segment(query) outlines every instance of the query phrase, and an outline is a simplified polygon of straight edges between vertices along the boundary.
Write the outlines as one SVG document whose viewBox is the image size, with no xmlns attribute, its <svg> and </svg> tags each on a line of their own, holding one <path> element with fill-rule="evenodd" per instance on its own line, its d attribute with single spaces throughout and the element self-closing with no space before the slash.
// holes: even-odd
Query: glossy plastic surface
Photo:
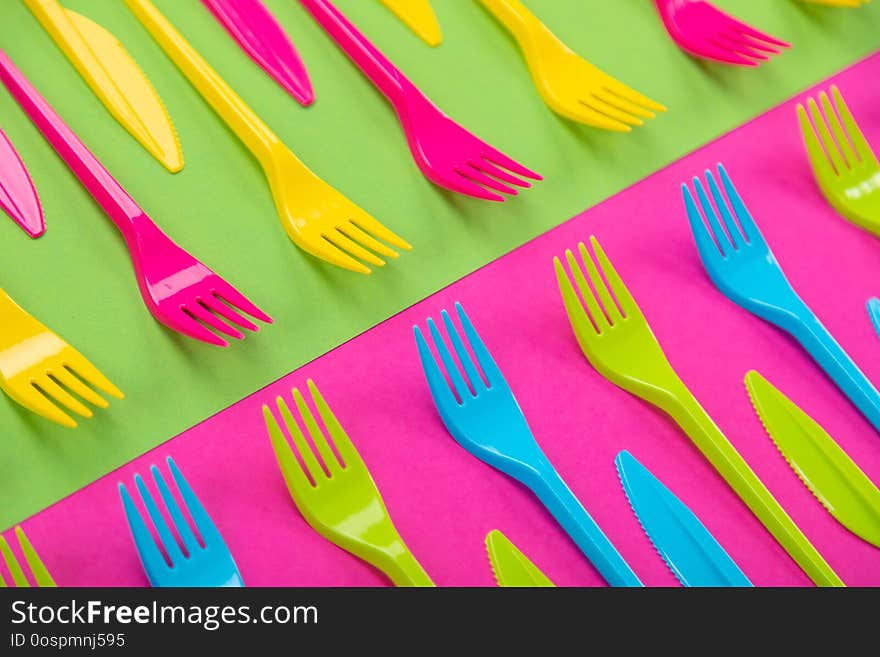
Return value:
<svg viewBox="0 0 880 657">
<path fill-rule="evenodd" d="M 822 5 L 834 7 L 857 8 L 862 6 L 872 1 L 873 0 L 800 0 L 804 3 Z"/>
<path fill-rule="evenodd" d="M 498 530 L 493 530 L 486 537 L 485 541 L 491 567 L 499 587 L 551 587 L 555 586 L 517 547 Z"/>
<path fill-rule="evenodd" d="M 673 369 L 642 313 L 595 237 L 590 238 L 595 257 L 582 242 L 579 246 L 582 265 L 570 250 L 565 253 L 572 279 L 559 258 L 554 258 L 557 279 L 567 314 L 578 342 L 585 357 L 601 375 L 622 388 L 667 412 L 724 479 L 788 553 L 817 585 L 841 586 L 842 582 L 792 520 L 695 398 Z"/>
<path fill-rule="evenodd" d="M 880 338 L 880 299 L 873 297 L 867 301 L 866 307 L 870 320 L 875 331 Z"/>
<path fill-rule="evenodd" d="M 36 585 L 40 587 L 55 587 L 56 584 L 35 550 L 20 527 L 16 527 L 15 532 L 20 548 Z M 30 587 L 30 584 L 21 566 L 4 537 L 0 535 L 0 552 L 12 579 L 13 585 L 17 587 Z M 0 589 L 8 586 L 7 582 L 0 575 Z"/>
<path fill-rule="evenodd" d="M 745 384 L 751 400 L 767 432 L 783 456 L 801 480 L 827 510 L 844 526 L 867 542 L 880 548 L 880 491 L 822 427 L 755 370 L 745 376 Z"/>
<path fill-rule="evenodd" d="M 710 171 L 706 170 L 706 177 L 713 199 L 721 214 L 720 220 L 699 179 L 694 178 L 694 185 L 702 210 L 701 214 L 691 190 L 684 184 L 682 189 L 691 229 L 703 264 L 713 282 L 724 295 L 742 307 L 790 334 L 795 338 L 876 429 L 880 432 L 880 394 L 791 286 L 724 168 L 719 163 L 718 168 L 724 191 L 720 189 Z M 708 228 L 703 216 L 708 220 Z"/>
<path fill-rule="evenodd" d="M 615 464 L 627 498 L 643 529 L 666 564 L 684 586 L 705 587 L 748 587 L 753 585 L 737 565 L 691 510 L 626 450 L 616 456 Z"/>
<path fill-rule="evenodd" d="M 223 80 L 149 0 L 125 0 L 128 6 L 160 46 L 199 92 L 259 161 L 269 182 L 280 221 L 290 239 L 298 246 L 314 256 L 338 266 L 364 274 L 372 273 L 367 265 L 382 266 L 386 263 L 382 258 L 396 258 L 399 254 L 386 244 L 409 251 L 410 245 L 309 170 Z"/>
<path fill-rule="evenodd" d="M 458 360 L 464 368 L 464 378 L 433 319 L 427 319 L 432 342 L 452 383 L 450 387 L 420 328 L 415 326 L 414 331 L 421 364 L 433 399 L 444 425 L 456 441 L 466 450 L 489 465 L 520 482 L 534 493 L 611 586 L 642 586 L 641 582 L 590 515 L 564 482 L 538 445 L 514 396 L 497 365 L 460 305 L 456 303 L 456 311 L 464 332 L 464 339 L 446 311 L 442 312 L 443 323 Z M 465 346 L 467 342 L 476 359 L 475 364 Z M 477 363 L 484 378 L 477 370 Z"/>
<path fill-rule="evenodd" d="M 389 100 L 398 115 L 413 157 L 423 174 L 434 183 L 449 190 L 487 200 L 498 201 L 506 200 L 502 194 L 515 195 L 519 192 L 515 187 L 530 187 L 527 178 L 541 180 L 540 175 L 526 168 L 473 135 L 441 111 L 412 83 L 334 6 L 326 0 L 299 0 L 338 45 Z"/>
<path fill-rule="evenodd" d="M 746 66 L 757 66 L 790 45 L 783 41 L 762 32 L 725 13 L 706 0 L 654 0 L 667 31 L 676 44 L 691 55 L 724 63 Z"/>
<path fill-rule="evenodd" d="M 270 318 L 228 283 L 170 239 L 143 211 L 64 122 L 4 53 L 0 49 L 0 79 L 33 122 L 122 233 L 132 260 L 140 292 L 145 304 L 156 319 L 177 332 L 219 346 L 227 346 L 228 342 L 204 326 L 236 339 L 241 339 L 245 336 L 238 327 L 256 332 L 257 326 L 241 313 L 247 313 L 266 322 L 272 322 Z"/>
<path fill-rule="evenodd" d="M 842 216 L 880 237 L 880 163 L 848 108 L 838 88 L 831 85 L 834 107 L 824 91 L 820 93 L 821 112 L 815 99 L 808 98 L 809 115 L 803 104 L 798 104 L 798 117 L 802 135 L 815 178 L 822 192 L 831 204 Z"/>
<path fill-rule="evenodd" d="M 429 0 L 381 0 L 385 6 L 393 12 L 414 32 L 426 43 L 434 48 L 442 43 L 442 33 L 439 23 Z"/>
<path fill-rule="evenodd" d="M 315 98 L 311 82 L 303 62 L 291 41 L 278 22 L 261 0 L 201 0 L 204 4 L 224 27 L 243 50 L 281 86 L 303 106 L 309 106 Z"/>
<path fill-rule="evenodd" d="M 297 388 L 292 393 L 301 422 L 307 429 L 311 443 L 307 441 L 284 399 L 278 396 L 276 404 L 282 420 L 280 425 L 269 407 L 263 405 L 263 414 L 269 436 L 290 495 L 310 526 L 328 540 L 380 570 L 397 586 L 433 586 L 433 582 L 407 547 L 391 520 L 380 493 L 361 457 L 314 383 L 310 379 L 307 384 L 323 425 L 329 434 L 333 447 Z M 285 434 L 291 437 L 299 458 L 294 453 Z"/>
<path fill-rule="evenodd" d="M 143 72 L 117 39 L 104 28 L 85 17 L 64 8 L 55 0 L 24 0 L 24 2 L 112 115 L 138 142 L 171 172 L 181 171 L 184 164 L 182 150 L 170 117 L 159 96 Z"/>
<path fill-rule="evenodd" d="M 120 483 L 119 488 L 125 514 L 138 554 L 151 585 L 155 587 L 243 587 L 244 583 L 232 556 L 217 528 L 170 456 L 167 465 L 188 515 L 198 533 L 198 539 L 157 466 L 151 466 L 152 479 L 165 508 L 165 516 L 171 519 L 174 529 L 172 533 L 152 494 L 139 474 L 134 476 L 140 503 L 146 510 L 161 545 L 157 545 L 141 513 L 124 484 Z"/>
<path fill-rule="evenodd" d="M 0 128 L 0 206 L 31 238 L 37 238 L 45 232 L 45 219 L 36 189 L 21 158 L 4 132 Z"/>
<path fill-rule="evenodd" d="M 91 418 L 94 412 L 80 400 L 101 408 L 107 408 L 108 402 L 93 390 L 90 385 L 118 399 L 124 398 L 122 392 L 80 353 L 15 303 L 4 290 L 0 289 L 0 388 L 12 399 L 24 407 L 56 423 L 72 428 L 78 426 L 66 410 L 85 418 Z"/>
<path fill-rule="evenodd" d="M 605 73 L 575 53 L 561 41 L 519 0 L 480 0 L 483 6 L 507 28 L 516 40 L 526 60 L 536 87 L 547 105 L 557 113 L 572 120 L 612 131 L 629 132 L 632 126 L 643 125 L 643 119 L 655 117 L 655 112 L 665 111 L 665 107 L 630 88 Z"/>
</svg>

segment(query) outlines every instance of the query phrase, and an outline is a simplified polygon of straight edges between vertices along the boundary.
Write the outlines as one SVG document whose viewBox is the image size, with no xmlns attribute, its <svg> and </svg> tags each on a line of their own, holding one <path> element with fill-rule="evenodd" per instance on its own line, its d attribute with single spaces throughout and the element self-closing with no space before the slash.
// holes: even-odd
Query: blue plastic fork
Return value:
<svg viewBox="0 0 880 657">
<path fill-rule="evenodd" d="M 706 178 L 717 212 L 710 201 L 700 180 L 694 177 L 693 182 L 702 212 L 708 221 L 708 227 L 687 184 L 681 186 L 691 228 L 702 262 L 712 281 L 723 294 L 742 307 L 786 332 L 796 339 L 875 428 L 880 432 L 880 394 L 791 286 L 724 168 L 720 163 L 718 168 L 725 194 L 720 190 L 711 171 L 706 170 Z"/>
<path fill-rule="evenodd" d="M 445 309 L 440 313 L 465 377 L 461 373 L 432 318 L 427 320 L 432 339 L 455 391 L 451 390 L 419 327 L 415 326 L 414 331 L 422 367 L 436 407 L 447 429 L 459 444 L 476 457 L 528 487 L 541 501 L 611 586 L 642 586 L 641 582 L 559 475 L 538 445 L 512 392 L 498 367 L 459 303 L 456 310 L 467 340 L 486 380 L 482 378 L 466 349 L 460 334 Z"/>
<path fill-rule="evenodd" d="M 170 456 L 166 462 L 186 508 L 201 538 L 199 543 L 159 470 L 155 465 L 151 467 L 152 477 L 186 552 L 182 551 L 140 475 L 135 474 L 135 482 L 140 497 L 155 528 L 167 560 L 154 539 L 124 484 L 120 483 L 119 487 L 126 516 L 141 561 L 152 587 L 244 587 L 243 581 L 231 554 L 218 530 Z"/>
</svg>

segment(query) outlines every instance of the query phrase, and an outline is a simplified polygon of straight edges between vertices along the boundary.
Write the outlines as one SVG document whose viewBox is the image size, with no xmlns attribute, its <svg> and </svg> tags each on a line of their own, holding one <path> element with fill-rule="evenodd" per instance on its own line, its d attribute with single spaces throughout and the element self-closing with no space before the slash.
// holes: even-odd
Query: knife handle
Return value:
<svg viewBox="0 0 880 657">
<path fill-rule="evenodd" d="M 679 381 L 678 389 L 674 391 L 674 403 L 669 405 L 668 411 L 697 447 L 729 485 L 788 553 L 817 586 L 846 586 L 788 515 L 683 383 Z"/>
<path fill-rule="evenodd" d="M 548 510 L 609 584 L 616 587 L 641 587 L 642 583 L 596 523 L 546 458 L 535 470 L 534 481 L 530 482 L 530 487 Z"/>
</svg>

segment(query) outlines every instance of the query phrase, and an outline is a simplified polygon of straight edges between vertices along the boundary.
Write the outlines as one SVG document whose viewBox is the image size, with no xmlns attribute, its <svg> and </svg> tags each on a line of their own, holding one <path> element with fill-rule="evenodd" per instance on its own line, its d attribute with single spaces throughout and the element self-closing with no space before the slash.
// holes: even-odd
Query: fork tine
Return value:
<svg viewBox="0 0 880 657">
<path fill-rule="evenodd" d="M 809 112 L 818 135 L 825 151 L 837 173 L 841 175 L 846 172 L 847 168 L 842 158 L 841 153 L 834 141 L 827 126 L 825 119 L 820 112 L 818 105 L 813 98 L 809 98 L 808 102 Z"/>
<path fill-rule="evenodd" d="M 8 392 L 11 397 L 21 405 L 46 418 L 64 426 L 71 428 L 77 427 L 77 422 L 50 400 L 39 390 L 29 384 L 18 386 L 13 386 Z"/>
<path fill-rule="evenodd" d="M 429 318 L 427 322 L 436 350 L 440 356 L 442 362 L 448 376 L 451 381 L 461 403 L 464 404 L 466 399 L 473 396 L 469 388 L 458 367 L 454 361 L 448 348 L 442 336 L 433 319 Z"/>
<path fill-rule="evenodd" d="M 736 51 L 727 44 L 719 42 L 713 39 L 709 39 L 701 45 L 708 51 L 707 54 L 713 58 L 728 63 L 750 67 L 757 67 L 760 63 Z"/>
<path fill-rule="evenodd" d="M 816 170 L 819 175 L 828 179 L 834 178 L 837 174 L 820 143 L 804 106 L 799 103 L 797 110 L 802 137 L 804 141 L 812 167 Z"/>
<path fill-rule="evenodd" d="M 351 239 L 358 242 L 367 248 L 387 258 L 395 259 L 399 257 L 398 253 L 363 230 L 351 222 L 347 222 L 337 226 L 337 229 Z"/>
<path fill-rule="evenodd" d="M 590 241 L 597 263 L 603 274 L 621 309 L 627 318 L 637 315 L 641 315 L 641 311 L 608 257 L 607 256 L 595 236 L 591 236 Z"/>
<path fill-rule="evenodd" d="M 791 48 L 790 44 L 758 30 L 747 24 L 737 19 L 732 19 L 733 24 L 739 32 L 747 35 L 757 40 L 778 46 L 782 48 Z"/>
<path fill-rule="evenodd" d="M 507 199 L 505 197 L 485 189 L 470 179 L 453 169 L 450 175 L 443 177 L 443 185 L 455 191 L 480 199 L 498 202 L 503 202 Z"/>
<path fill-rule="evenodd" d="M 587 347 L 587 338 L 598 335 L 596 329 L 588 317 L 585 309 L 578 297 L 559 257 L 554 257 L 554 268 L 559 289 L 562 296 L 567 315 L 571 324 L 576 338 L 584 351 Z"/>
<path fill-rule="evenodd" d="M 245 337 L 243 333 L 220 319 L 210 311 L 197 299 L 182 308 L 183 312 L 189 315 L 194 319 L 221 333 L 237 340 L 241 340 Z"/>
<path fill-rule="evenodd" d="M 281 429 L 268 405 L 263 405 L 263 412 L 264 420 L 280 469 L 290 492 L 313 488 L 312 484 L 303 468 L 297 460 Z"/>
<path fill-rule="evenodd" d="M 578 262 L 573 252 L 568 248 L 565 253 L 566 259 L 573 279 L 583 301 L 578 301 L 579 305 L 586 304 L 586 316 L 592 322 L 590 327 L 595 332 L 601 333 L 611 326 L 608 319 L 602 310 L 583 272 L 583 268 Z"/>
<path fill-rule="evenodd" d="M 213 294 L 217 297 L 235 308 L 269 324 L 273 323 L 273 319 L 254 304 L 246 297 L 236 289 L 218 277 L 219 280 L 212 281 Z"/>
<path fill-rule="evenodd" d="M 469 160 L 470 165 L 506 183 L 524 188 L 529 188 L 533 185 L 528 181 L 517 177 L 513 175 L 484 158 Z"/>
<path fill-rule="evenodd" d="M 35 581 L 39 587 L 55 587 L 56 583 L 45 566 L 21 527 L 17 526 L 14 530 L 23 554 L 29 566 Z"/>
<path fill-rule="evenodd" d="M 626 133 L 632 131 L 631 127 L 628 123 L 620 121 L 605 113 L 595 108 L 585 101 L 579 100 L 577 111 L 569 110 L 564 114 L 576 120 L 592 126 L 607 130 Z"/>
<path fill-rule="evenodd" d="M 653 118 L 657 115 L 648 109 L 626 98 L 622 95 L 612 90 L 613 85 L 605 87 L 601 90 L 593 93 L 595 95 L 608 104 L 626 113 L 643 118 Z M 619 82 L 620 86 L 624 86 Z"/>
<path fill-rule="evenodd" d="M 217 527 L 204 508 L 201 502 L 171 457 L 167 457 L 167 464 L 184 503 L 206 547 L 212 545 L 225 545 Z M 195 540 L 187 524 L 188 535 Z M 167 490 L 163 481 L 163 487 Z"/>
<path fill-rule="evenodd" d="M 317 449 L 323 463 L 323 467 L 332 476 L 340 471 L 341 465 L 332 450 L 324 433 L 319 426 L 312 412 L 309 408 L 304 398 L 299 389 L 295 388 L 293 391 L 293 395 L 296 406 L 310 436 L 313 446 Z"/>
<path fill-rule="evenodd" d="M 230 322 L 250 331 L 255 332 L 259 330 L 258 326 L 252 322 L 242 314 L 233 310 L 227 302 L 226 302 L 215 293 L 199 299 L 199 303 L 209 311 L 224 318 Z"/>
<path fill-rule="evenodd" d="M 534 180 L 543 180 L 542 176 L 520 164 L 500 151 L 483 142 L 480 153 L 481 157 L 490 161 L 497 165 L 505 168 L 512 172 Z"/>
<path fill-rule="evenodd" d="M 459 404 L 441 371 L 419 327 L 414 325 L 413 329 L 421 364 L 433 398 L 439 407 L 446 408 L 457 407 Z"/>
<path fill-rule="evenodd" d="M 476 367 L 462 340 L 458 330 L 453 323 L 449 314 L 446 310 L 442 310 L 441 315 L 444 325 L 453 345 L 454 350 L 459 361 L 462 365 L 465 371 L 465 376 L 468 379 L 473 390 L 472 396 L 476 396 L 477 390 L 481 387 L 485 387 L 483 380 Z"/>
<path fill-rule="evenodd" d="M 89 361 L 77 352 L 63 354 L 65 361 L 65 367 L 71 371 L 72 373 L 103 392 L 117 399 L 123 399 L 125 394 L 118 388 Z"/>
<path fill-rule="evenodd" d="M 617 80 L 612 80 L 612 82 L 605 85 L 605 90 L 632 104 L 633 108 L 639 108 L 643 111 L 648 110 L 652 112 L 667 112 L 667 107 Z"/>
<path fill-rule="evenodd" d="M 756 47 L 743 36 L 738 34 L 734 35 L 723 33 L 716 37 L 727 45 L 734 51 L 759 62 L 763 62 L 769 60 L 769 56 Z"/>
<path fill-rule="evenodd" d="M 160 511 L 152 495 L 148 489 L 140 474 L 135 474 L 135 483 L 142 501 L 164 547 L 172 566 L 179 564 L 184 557 L 181 549 Z M 161 473 L 155 472 L 154 477 L 161 477 Z"/>
<path fill-rule="evenodd" d="M 727 255 L 733 244 L 722 227 L 717 214 L 706 194 L 702 182 L 699 178 L 693 177 L 693 185 L 696 190 L 702 211 L 708 221 L 709 228 L 719 246 L 719 248 L 723 254 Z"/>
<path fill-rule="evenodd" d="M 353 257 L 365 261 L 374 266 L 381 267 L 385 265 L 385 261 L 381 259 L 341 232 L 334 228 L 322 233 L 322 237 Z"/>
<path fill-rule="evenodd" d="M 610 103 L 597 92 L 592 92 L 588 100 L 580 100 L 581 103 L 593 110 L 622 123 L 629 126 L 640 126 L 645 123 L 639 118 L 619 109 L 614 104 Z"/>
<path fill-rule="evenodd" d="M 479 184 L 501 193 L 506 193 L 515 196 L 518 194 L 518 190 L 507 185 L 491 177 L 469 164 L 459 166 L 453 169 L 461 175 Z"/>
<path fill-rule="evenodd" d="M 228 347 L 229 343 L 208 329 L 197 321 L 190 313 L 186 312 L 182 309 L 177 309 L 173 314 L 170 313 L 160 320 L 167 326 L 173 330 L 184 334 L 192 338 L 220 347 Z"/>
<path fill-rule="evenodd" d="M 820 94 L 820 100 L 824 116 L 830 127 L 839 149 L 843 156 L 846 162 L 847 168 L 852 169 L 857 165 L 858 159 L 849 138 L 846 134 L 834 109 L 826 92 L 822 91 Z"/>
<path fill-rule="evenodd" d="M 18 561 L 4 537 L 0 534 L 0 553 L 3 557 L 5 563 L 14 583 L 18 587 L 29 587 L 30 585 Z"/>
<path fill-rule="evenodd" d="M 71 411 L 83 417 L 88 418 L 93 417 L 93 412 L 70 394 L 48 375 L 43 375 L 32 381 L 32 385 L 38 386 L 44 395 L 67 408 Z"/>
<path fill-rule="evenodd" d="M 332 439 L 343 462 L 345 469 L 363 461 L 347 434 L 323 397 L 315 383 L 309 378 L 307 384 L 319 414 Z"/>
<path fill-rule="evenodd" d="M 321 479 L 326 478 L 326 473 L 318 461 L 312 449 L 309 445 L 301 431 L 284 399 L 280 396 L 276 398 L 276 404 L 282 416 L 282 419 L 302 461 L 302 467 L 310 479 L 314 482 L 313 486 L 316 486 Z"/>
<path fill-rule="evenodd" d="M 579 250 L 582 260 L 586 267 L 588 275 L 597 294 L 601 305 L 608 320 L 612 325 L 616 322 L 623 319 L 622 313 L 616 304 L 598 270 L 593 258 L 585 245 L 582 241 L 579 245 Z"/>
<path fill-rule="evenodd" d="M 694 198 L 689 188 L 686 184 L 682 184 L 681 189 L 692 234 L 699 252 L 704 261 L 708 261 L 716 259 L 719 254 L 724 257 L 724 253 L 712 238 L 698 209 Z"/>
<path fill-rule="evenodd" d="M 706 177 L 715 205 L 720 212 L 729 237 L 732 244 L 735 249 L 740 249 L 746 246 L 745 241 L 740 229 L 730 211 L 727 203 L 711 171 L 707 169 L 705 173 Z"/>
<path fill-rule="evenodd" d="M 745 237 L 749 243 L 764 242 L 764 238 L 753 219 L 742 198 L 736 189 L 726 170 L 720 162 L 718 168 L 726 194 Z"/>
<path fill-rule="evenodd" d="M 88 386 L 83 383 L 79 377 L 73 374 L 68 365 L 63 365 L 51 371 L 51 375 L 57 379 L 63 385 L 88 402 L 100 408 L 106 408 L 110 405 L 105 399 L 96 393 Z"/>
<path fill-rule="evenodd" d="M 456 302 L 455 307 L 460 322 L 464 330 L 466 338 L 477 361 L 488 382 L 488 388 L 506 383 L 502 373 L 459 302 Z"/>
<path fill-rule="evenodd" d="M 188 523 L 165 481 L 155 465 L 151 467 L 151 474 L 165 506 L 169 513 L 187 552 L 190 557 L 200 547 Z"/>
<path fill-rule="evenodd" d="M 873 159 L 873 153 L 870 146 L 861 129 L 855 120 L 848 107 L 841 93 L 836 85 L 832 85 L 831 90 L 835 106 L 844 126 L 847 135 L 854 148 L 857 155 L 862 162 Z"/>
<path fill-rule="evenodd" d="M 412 246 L 405 240 L 389 229 L 383 224 L 373 217 L 365 212 L 362 212 L 350 218 L 350 222 L 359 228 L 377 237 L 387 243 L 404 250 L 411 250 Z"/>
<path fill-rule="evenodd" d="M 364 274 L 371 274 L 372 270 L 362 263 L 353 258 L 327 239 L 322 236 L 308 242 L 308 250 L 317 257 L 331 263 L 349 270 Z"/>
<path fill-rule="evenodd" d="M 757 39 L 749 34 L 743 32 L 739 32 L 738 35 L 750 48 L 759 50 L 772 55 L 777 55 L 781 53 L 784 47 Z"/>
<path fill-rule="evenodd" d="M 152 573 L 168 570 L 168 565 L 165 559 L 147 527 L 143 518 L 134 503 L 125 485 L 120 482 L 119 489 L 126 517 L 137 551 L 145 570 L 150 578 Z"/>
</svg>

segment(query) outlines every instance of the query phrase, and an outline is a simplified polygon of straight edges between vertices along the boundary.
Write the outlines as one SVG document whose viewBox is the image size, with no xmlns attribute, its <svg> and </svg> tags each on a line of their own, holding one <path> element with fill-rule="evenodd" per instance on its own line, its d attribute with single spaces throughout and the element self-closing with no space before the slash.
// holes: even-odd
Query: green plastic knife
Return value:
<svg viewBox="0 0 880 657">
<path fill-rule="evenodd" d="M 504 587 L 551 587 L 555 586 L 517 547 L 498 530 L 493 530 L 486 536 L 486 545 L 491 566 L 499 586 Z"/>
<path fill-rule="evenodd" d="M 753 404 L 765 428 L 778 449 L 801 480 L 820 502 L 842 525 L 867 542 L 880 548 L 880 491 L 822 427 L 756 371 L 749 371 L 745 378 L 746 387 Z"/>
</svg>

